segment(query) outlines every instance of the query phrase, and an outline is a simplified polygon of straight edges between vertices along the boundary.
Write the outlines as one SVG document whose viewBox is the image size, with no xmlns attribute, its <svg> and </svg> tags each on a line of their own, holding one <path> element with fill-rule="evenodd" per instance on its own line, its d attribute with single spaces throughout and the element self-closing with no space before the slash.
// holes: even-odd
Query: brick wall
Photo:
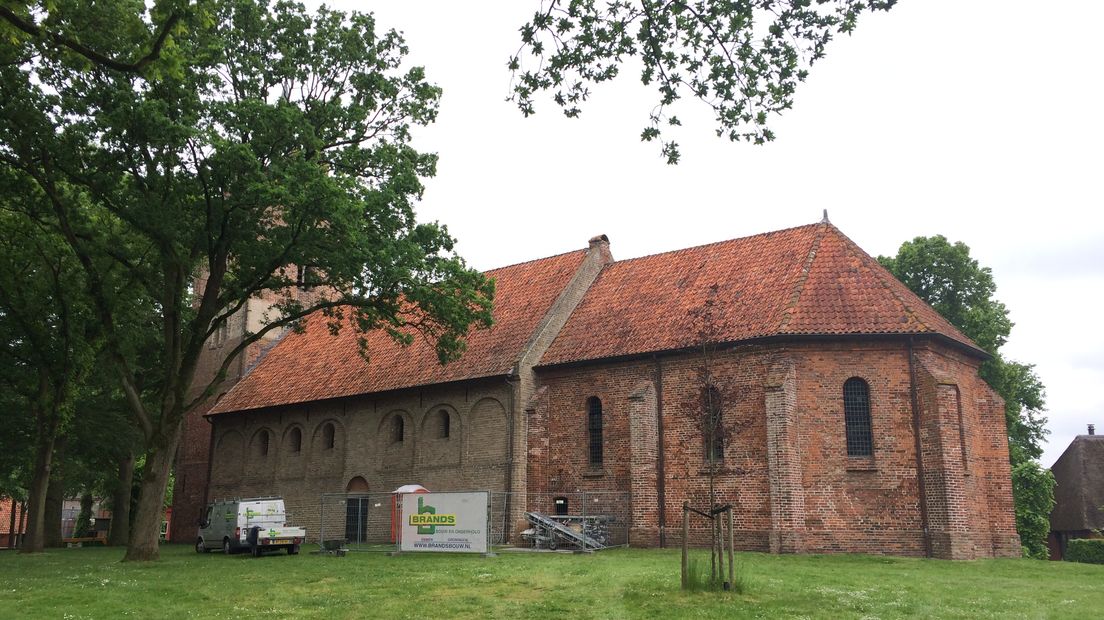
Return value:
<svg viewBox="0 0 1104 620">
<path fill-rule="evenodd" d="M 472 489 L 509 490 L 514 497 L 507 520 L 522 529 L 522 512 L 527 485 L 525 479 L 526 428 L 523 410 L 536 388 L 532 365 L 538 361 L 604 266 L 613 261 L 606 236 L 591 238 L 586 259 L 547 312 L 521 352 L 512 373 L 516 373 L 510 384 L 496 385 L 485 403 L 458 401 L 455 390 L 430 386 L 409 394 L 441 394 L 437 410 L 423 410 L 424 401 L 415 406 L 404 396 L 366 397 L 341 401 L 358 410 L 363 403 L 394 403 L 394 410 L 381 415 L 402 416 L 408 433 L 422 442 L 416 453 L 411 442 L 388 443 L 378 438 L 387 436 L 386 428 L 367 428 L 360 419 L 349 430 L 358 447 L 347 466 L 354 471 L 370 456 L 390 476 L 376 482 L 389 490 L 407 482 L 389 483 L 413 474 L 430 481 L 440 478 L 441 486 L 459 490 Z M 228 485 L 215 479 L 208 489 L 209 454 L 211 450 L 211 429 L 204 416 L 217 401 L 218 395 L 189 415 L 177 455 L 173 529 L 174 540 L 194 540 L 205 499 L 214 498 L 217 492 L 233 496 L 255 494 L 261 478 Z M 208 384 L 229 352 L 240 343 L 248 329 L 256 331 L 264 322 L 259 319 L 266 306 L 278 298 L 268 291 L 229 319 L 225 337 L 216 337 L 206 346 L 197 369 L 193 393 Z M 233 388 L 280 338 L 276 331 L 249 348 L 233 363 L 218 391 L 220 395 Z M 328 490 L 344 491 L 346 475 L 324 468 L 312 470 L 293 460 L 271 470 L 284 480 L 300 479 L 322 482 Z M 461 452 L 459 439 L 439 440 L 429 430 L 443 408 L 454 416 L 461 432 L 470 431 L 472 437 L 463 439 L 464 445 L 477 446 L 471 452 Z M 239 416 L 249 425 L 261 424 L 270 414 L 245 413 Z M 319 293 L 293 288 L 288 293 L 307 303 Z M 315 403 L 287 411 L 323 410 L 330 405 Z M 472 389 L 488 391 L 478 380 Z M 197 290 L 202 291 L 204 279 L 196 280 Z M 247 449 L 247 436 L 237 441 Z M 464 465 L 462 474 L 455 469 L 458 462 Z M 289 430 L 281 421 L 280 434 Z M 513 447 L 513 456 L 501 457 Z M 380 417 L 379 425 L 392 423 Z M 374 447 L 367 453 L 365 441 Z"/>
<path fill-rule="evenodd" d="M 719 354 L 711 365 L 715 383 L 723 394 L 725 424 L 739 429 L 727 441 L 717 480 L 717 501 L 734 505 L 739 547 L 777 552 L 855 552 L 925 555 L 926 545 L 916 457 L 908 345 L 904 340 L 740 346 Z M 610 489 L 633 492 L 632 544 L 657 545 L 662 525 L 668 545 L 679 544 L 682 502 L 703 509 L 708 506 L 708 464 L 700 428 L 691 417 L 700 389 L 700 356 L 680 355 L 660 359 L 541 370 L 542 388 L 529 410 L 529 488 L 534 497 L 557 491 Z M 955 558 L 1017 555 L 1003 411 L 999 398 L 977 377 L 977 361 L 935 345 L 924 345 L 915 352 L 926 500 L 933 556 Z M 869 384 L 873 448 L 871 457 L 847 457 L 842 384 L 854 376 Z M 600 468 L 587 463 L 585 401 L 592 396 L 603 400 L 605 457 Z M 661 410 L 663 431 L 664 503 L 661 510 L 656 457 Z M 691 541 L 700 545 L 709 534 L 705 520 L 692 518 Z"/>
<path fill-rule="evenodd" d="M 433 491 L 506 490 L 507 442 L 507 410 L 511 389 L 501 377 L 423 390 L 409 390 L 373 397 L 358 397 L 241 414 L 214 415 L 215 438 L 210 499 L 272 495 L 283 496 L 294 524 L 306 526 L 312 541 L 319 533 L 321 494 L 351 490 L 389 493 L 403 484 L 420 484 Z M 448 438 L 442 436 L 441 411 L 449 413 L 450 427 Z M 395 418 L 403 419 L 402 441 L 396 441 Z M 298 453 L 293 449 L 293 428 L 303 437 Z M 268 454 L 261 454 L 262 433 L 269 433 Z M 327 425 L 333 428 L 333 447 L 328 446 Z"/>
<path fill-rule="evenodd" d="M 936 556 L 963 559 L 982 557 L 1019 557 L 1020 545 L 1015 526 L 1003 401 L 978 377 L 971 361 L 951 351 L 925 346 L 916 352 L 921 412 L 922 435 L 925 440 L 924 463 L 933 551 Z"/>
<path fill-rule="evenodd" d="M 12 498 L 0 497 L 0 547 L 6 548 L 13 547 L 21 535 L 25 533 L 26 527 L 26 517 L 20 503 L 16 502 Z"/>
</svg>

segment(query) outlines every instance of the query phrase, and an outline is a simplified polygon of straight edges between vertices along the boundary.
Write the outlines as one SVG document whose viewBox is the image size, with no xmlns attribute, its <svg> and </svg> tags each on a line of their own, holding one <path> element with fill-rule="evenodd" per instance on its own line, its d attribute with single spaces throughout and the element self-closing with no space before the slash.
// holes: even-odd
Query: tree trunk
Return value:
<svg viewBox="0 0 1104 620">
<path fill-rule="evenodd" d="M 46 547 L 63 547 L 62 524 L 64 497 L 64 481 L 61 476 L 59 469 L 53 467 L 47 490 L 45 508 L 44 543 Z M 59 456 L 55 453 L 55 463 L 59 460 Z"/>
<path fill-rule="evenodd" d="M 54 444 L 54 433 L 49 429 L 40 428 L 40 437 L 37 443 L 35 461 L 32 479 L 29 491 L 26 511 L 30 513 L 25 532 L 24 543 L 20 553 L 38 553 L 44 551 L 45 539 L 44 535 L 45 519 L 45 509 L 47 490 L 49 483 Z"/>
<path fill-rule="evenodd" d="M 27 523 L 27 501 L 20 502 L 20 520 L 18 530 L 20 532 L 18 539 L 17 546 L 22 547 L 25 543 L 26 537 L 25 535 Z"/>
<path fill-rule="evenodd" d="M 735 587 L 734 574 L 734 522 L 733 509 L 730 508 L 727 513 L 728 521 L 728 569 L 729 567 L 728 580 L 731 587 Z"/>
<path fill-rule="evenodd" d="M 128 544 L 130 531 L 130 509 L 135 459 L 133 454 L 129 454 L 120 460 L 118 479 L 112 497 L 112 516 L 108 544 L 115 546 L 124 546 Z"/>
<path fill-rule="evenodd" d="M 168 434 L 155 437 L 151 440 L 147 452 L 138 501 L 133 519 L 132 529 L 124 561 L 153 561 L 159 558 L 158 545 L 168 478 L 171 469 L 182 424 L 178 422 Z"/>
</svg>

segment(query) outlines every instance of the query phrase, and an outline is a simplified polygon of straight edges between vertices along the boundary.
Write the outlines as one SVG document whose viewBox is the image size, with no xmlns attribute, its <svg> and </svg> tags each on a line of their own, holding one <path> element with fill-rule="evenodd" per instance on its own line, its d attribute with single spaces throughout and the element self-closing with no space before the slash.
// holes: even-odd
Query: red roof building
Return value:
<svg viewBox="0 0 1104 620">
<path fill-rule="evenodd" d="M 501 540 L 516 541 L 527 511 L 553 511 L 579 492 L 621 497 L 624 542 L 639 545 L 673 545 L 683 501 L 707 506 L 708 470 L 714 469 L 721 502 L 737 506 L 740 543 L 744 548 L 778 552 L 854 551 L 959 558 L 1017 555 L 1002 403 L 976 375 L 985 353 L 900 283 L 835 227 L 826 222 L 617 262 L 602 235 L 584 249 L 487 272 L 496 282 L 494 326 L 471 334 L 462 358 L 442 367 L 426 341 L 403 348 L 382 333 L 366 333 L 366 359 L 350 324 L 334 336 L 321 315 L 255 357 L 259 361 L 207 412 L 210 479 L 205 496 L 280 494 L 309 527 L 324 527 L 317 508 L 322 492 L 383 491 L 416 482 L 434 491 L 481 489 L 503 494 Z M 705 446 L 693 407 L 707 387 L 723 402 L 724 440 Z"/>
</svg>

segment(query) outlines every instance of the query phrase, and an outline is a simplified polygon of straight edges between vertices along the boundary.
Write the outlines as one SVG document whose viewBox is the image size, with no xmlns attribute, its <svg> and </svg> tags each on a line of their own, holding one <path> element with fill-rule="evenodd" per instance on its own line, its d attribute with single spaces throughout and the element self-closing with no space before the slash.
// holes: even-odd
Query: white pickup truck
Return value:
<svg viewBox="0 0 1104 620">
<path fill-rule="evenodd" d="M 248 549 L 254 557 L 259 557 L 264 551 L 284 549 L 291 555 L 297 554 L 306 537 L 306 528 L 287 526 L 284 499 L 277 497 L 218 500 L 209 505 L 205 517 L 200 520 L 200 528 L 195 547 L 197 552 L 202 553 L 221 548 L 224 553 L 229 554 Z"/>
</svg>

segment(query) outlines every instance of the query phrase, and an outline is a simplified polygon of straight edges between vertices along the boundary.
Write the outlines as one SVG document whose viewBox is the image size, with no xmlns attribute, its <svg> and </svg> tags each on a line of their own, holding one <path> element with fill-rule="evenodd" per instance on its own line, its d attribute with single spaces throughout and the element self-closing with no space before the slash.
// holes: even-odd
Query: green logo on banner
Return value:
<svg viewBox="0 0 1104 620">
<path fill-rule="evenodd" d="M 418 497 L 418 513 L 409 515 L 408 523 L 412 526 L 417 526 L 417 533 L 420 535 L 435 535 L 437 527 L 455 527 L 457 524 L 456 514 L 437 514 L 435 506 L 424 505 L 424 498 Z"/>
</svg>

